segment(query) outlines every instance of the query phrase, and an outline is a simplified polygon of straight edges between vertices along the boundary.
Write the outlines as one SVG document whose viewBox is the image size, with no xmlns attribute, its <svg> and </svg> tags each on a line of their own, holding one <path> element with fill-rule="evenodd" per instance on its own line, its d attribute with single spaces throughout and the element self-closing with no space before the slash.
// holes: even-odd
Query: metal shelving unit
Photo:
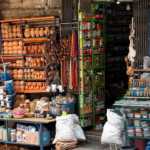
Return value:
<svg viewBox="0 0 150 150">
<path fill-rule="evenodd" d="M 78 10 L 78 14 L 81 13 L 81 19 L 82 20 L 78 19 L 79 25 L 81 25 L 81 33 L 80 41 L 79 43 L 81 44 L 80 49 L 81 49 L 80 58 L 81 64 L 82 64 L 79 70 L 80 72 L 80 82 L 79 101 L 80 102 L 79 106 L 80 110 L 80 114 L 79 115 L 82 127 L 86 127 L 93 126 L 94 129 L 96 124 L 104 123 L 104 121 L 100 121 L 97 123 L 95 123 L 95 116 L 97 115 L 101 115 L 105 116 L 105 110 L 101 113 L 96 113 L 95 110 L 95 106 L 96 102 L 100 102 L 104 101 L 104 106 L 105 108 L 105 22 L 105 10 L 104 3 L 92 3 L 91 6 L 91 20 L 85 20 L 82 18 L 83 12 L 79 12 L 79 9 Z M 83 38 L 83 25 L 84 21 L 91 22 L 91 27 L 92 37 L 90 38 Z M 93 19 L 93 5 L 98 5 L 98 9 L 101 6 L 103 18 L 101 19 Z M 102 32 L 100 37 L 94 37 L 93 32 L 93 24 L 100 23 L 101 25 L 101 32 Z M 91 68 L 83 68 L 83 58 L 87 56 L 92 57 L 92 64 Z M 86 105 L 87 104 L 91 104 L 92 106 L 92 114 L 85 115 L 84 109 L 84 105 Z M 88 102 L 84 102 L 85 94 L 86 91 L 92 91 L 92 101 Z M 98 90 L 103 90 L 103 98 L 102 98 L 97 101 L 95 99 L 95 91 Z M 86 78 L 90 78 L 91 84 L 92 82 L 91 88 L 85 89 L 84 88 L 84 79 Z M 104 46 L 94 46 L 93 41 L 95 39 L 103 39 L 103 44 Z M 83 40 L 91 40 L 92 46 L 93 47 L 83 47 Z M 95 77 L 98 76 L 101 78 L 102 82 L 99 82 L 98 88 L 97 86 L 96 89 L 94 83 L 95 81 Z M 102 64 L 101 66 L 95 66 L 94 62 L 96 62 L 95 57 L 101 58 Z M 83 49 L 92 49 L 92 53 L 90 54 L 83 54 Z M 104 50 L 104 52 L 102 53 L 94 53 L 94 49 L 98 49 L 99 48 L 103 48 Z M 85 77 L 83 72 L 89 70 L 93 73 L 90 75 L 86 76 Z M 87 120 L 92 119 L 91 124 L 85 124 L 84 122 L 85 118 Z M 104 74 L 100 75 L 99 74 L 95 74 L 95 71 L 99 72 L 103 70 Z M 79 6 L 77 7 L 79 8 Z"/>
<path fill-rule="evenodd" d="M 32 18 L 23 19 L 5 20 L 0 21 L 0 23 L 4 23 L 6 22 L 11 24 L 12 25 L 21 25 L 21 38 L 3 39 L 2 40 L 1 26 L 0 29 L 0 36 L 1 40 L 0 41 L 0 54 L 1 54 L 2 46 L 2 42 L 17 41 L 22 41 L 22 50 L 22 54 L 5 55 L 0 55 L 6 63 L 7 62 L 14 62 L 19 59 L 19 60 L 23 60 L 23 67 L 10 67 L 10 69 L 23 69 L 23 79 L 22 79 L 24 82 L 24 90 L 19 90 L 15 92 L 20 93 L 31 93 L 29 90 L 25 90 L 25 81 L 30 80 L 31 81 L 33 80 L 28 79 L 26 80 L 24 77 L 24 70 L 25 68 L 30 69 L 40 69 L 42 70 L 46 67 L 25 67 L 24 65 L 25 57 L 38 57 L 53 56 L 55 55 L 43 54 L 23 54 L 24 47 L 23 46 L 25 44 L 39 44 L 40 41 L 40 44 L 45 43 L 47 42 L 47 38 L 46 36 L 42 37 L 25 38 L 24 35 L 25 24 L 29 24 L 30 25 L 34 28 L 43 28 L 47 26 L 48 28 L 54 27 L 54 31 L 55 33 L 53 37 L 55 44 L 56 46 L 56 38 L 60 36 L 57 35 L 57 32 L 59 32 L 59 18 L 54 16 L 52 16 L 50 17 Z M 46 90 L 36 91 L 38 90 L 32 90 L 32 93 L 35 93 L 47 92 Z M 57 69 L 57 64 L 56 67 Z M 50 35 L 49 37 L 51 37 Z M 39 81 L 41 81 L 40 79 Z M 56 61 L 57 63 L 57 60 Z"/>
</svg>

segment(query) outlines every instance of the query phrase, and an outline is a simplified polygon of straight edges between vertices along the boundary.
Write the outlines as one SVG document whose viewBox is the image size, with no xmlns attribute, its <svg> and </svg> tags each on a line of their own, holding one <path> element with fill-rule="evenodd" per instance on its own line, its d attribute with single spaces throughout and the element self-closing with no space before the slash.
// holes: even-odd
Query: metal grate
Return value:
<svg viewBox="0 0 150 150">
<path fill-rule="evenodd" d="M 138 67 L 139 65 L 143 65 L 143 57 L 145 56 L 149 56 L 148 43 L 148 12 L 149 0 L 133 0 L 133 6 L 134 22 L 135 34 L 134 45 L 136 46 L 134 46 L 137 53 L 136 55 L 135 62 L 135 67 Z"/>
</svg>

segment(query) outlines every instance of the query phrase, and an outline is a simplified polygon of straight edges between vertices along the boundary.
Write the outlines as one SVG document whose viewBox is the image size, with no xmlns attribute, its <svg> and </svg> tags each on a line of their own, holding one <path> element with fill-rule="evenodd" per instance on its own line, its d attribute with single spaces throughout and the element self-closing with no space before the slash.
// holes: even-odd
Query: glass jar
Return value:
<svg viewBox="0 0 150 150">
<path fill-rule="evenodd" d="M 22 142 L 22 131 L 17 131 L 17 142 Z"/>
<path fill-rule="evenodd" d="M 11 140 L 12 142 L 16 142 L 16 130 L 11 130 Z"/>
</svg>

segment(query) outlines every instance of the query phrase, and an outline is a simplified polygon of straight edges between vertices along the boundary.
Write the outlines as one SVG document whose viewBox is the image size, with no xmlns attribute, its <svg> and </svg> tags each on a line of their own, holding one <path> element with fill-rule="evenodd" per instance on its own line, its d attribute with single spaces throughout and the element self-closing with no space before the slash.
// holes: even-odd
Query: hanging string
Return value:
<svg viewBox="0 0 150 150">
<path fill-rule="evenodd" d="M 75 87 L 75 60 L 73 58 L 73 68 L 72 73 L 73 71 L 72 76 L 72 85 L 74 89 Z"/>
<path fill-rule="evenodd" d="M 75 91 L 79 91 L 79 86 L 78 75 L 77 62 L 76 60 L 76 64 L 75 77 Z"/>
<path fill-rule="evenodd" d="M 71 44 L 71 57 L 74 57 L 74 32 L 72 33 Z"/>
<path fill-rule="evenodd" d="M 76 57 L 77 59 L 78 55 L 77 44 L 77 40 L 76 33 L 74 33 L 74 57 Z"/>
<path fill-rule="evenodd" d="M 70 59 L 70 78 L 69 89 L 73 90 L 72 89 L 73 87 L 72 86 L 72 59 Z"/>
</svg>

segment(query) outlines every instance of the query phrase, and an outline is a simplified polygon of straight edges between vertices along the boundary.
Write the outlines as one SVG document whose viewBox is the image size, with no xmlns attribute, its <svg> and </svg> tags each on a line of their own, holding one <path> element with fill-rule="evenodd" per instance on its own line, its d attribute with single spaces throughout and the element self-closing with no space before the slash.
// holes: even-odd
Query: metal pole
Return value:
<svg viewBox="0 0 150 150">
<path fill-rule="evenodd" d="M 40 150 L 43 150 L 43 125 L 44 124 L 40 123 Z"/>
</svg>

